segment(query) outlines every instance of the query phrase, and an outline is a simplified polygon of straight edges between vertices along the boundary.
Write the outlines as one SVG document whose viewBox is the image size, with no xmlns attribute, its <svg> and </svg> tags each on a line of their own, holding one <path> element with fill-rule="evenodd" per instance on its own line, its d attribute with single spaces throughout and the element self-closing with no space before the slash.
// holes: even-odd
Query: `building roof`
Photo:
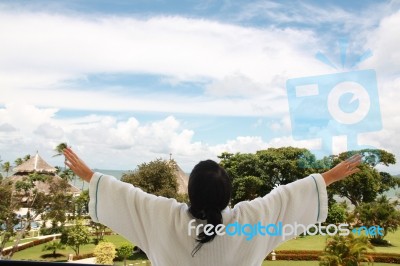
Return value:
<svg viewBox="0 0 400 266">
<path fill-rule="evenodd" d="M 49 175 L 55 182 L 61 182 L 62 178 L 55 173 L 57 173 L 57 169 L 49 164 L 37 153 L 36 155 L 21 164 L 13 169 L 14 173 L 10 178 L 14 183 L 20 180 L 23 180 L 29 176 L 29 174 L 36 173 Z M 49 183 L 45 182 L 36 181 L 35 186 L 37 190 L 45 193 L 49 193 Z M 82 191 L 69 183 L 66 192 L 76 194 Z"/>
<path fill-rule="evenodd" d="M 42 173 L 53 174 L 58 170 L 50 165 L 40 157 L 38 153 L 36 155 L 24 162 L 20 165 L 15 167 L 14 168 L 13 170 L 15 175 L 19 174 L 30 173 L 34 173 L 34 172 L 38 173 Z"/>
</svg>

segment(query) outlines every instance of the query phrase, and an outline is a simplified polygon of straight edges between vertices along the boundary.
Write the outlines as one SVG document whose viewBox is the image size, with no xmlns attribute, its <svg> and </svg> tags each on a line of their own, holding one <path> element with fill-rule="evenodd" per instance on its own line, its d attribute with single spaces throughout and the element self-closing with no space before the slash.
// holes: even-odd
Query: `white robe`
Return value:
<svg viewBox="0 0 400 266">
<path fill-rule="evenodd" d="M 282 242 L 294 237 L 295 233 L 285 237 L 258 234 L 250 240 L 246 240 L 246 236 L 230 235 L 216 236 L 211 242 L 204 244 L 193 258 L 191 254 L 197 243 L 195 239 L 195 231 L 189 236 L 188 229 L 189 223 L 193 218 L 188 211 L 187 204 L 179 203 L 175 200 L 146 193 L 130 184 L 122 182 L 111 176 L 95 173 L 90 181 L 89 192 L 90 196 L 89 211 L 93 221 L 102 223 L 141 248 L 147 255 L 153 266 L 165 265 L 169 266 L 186 265 L 230 265 L 261 265 L 266 256 Z M 224 225 L 235 223 L 255 225 L 260 221 L 262 225 L 275 224 L 301 224 L 305 226 L 325 221 L 328 207 L 326 185 L 323 177 L 319 174 L 314 174 L 289 184 L 280 186 L 263 197 L 238 203 L 232 208 L 227 207 L 222 213 Z M 197 221 L 192 225 L 196 225 L 203 222 Z M 297 235 L 303 232 L 298 230 Z"/>
</svg>

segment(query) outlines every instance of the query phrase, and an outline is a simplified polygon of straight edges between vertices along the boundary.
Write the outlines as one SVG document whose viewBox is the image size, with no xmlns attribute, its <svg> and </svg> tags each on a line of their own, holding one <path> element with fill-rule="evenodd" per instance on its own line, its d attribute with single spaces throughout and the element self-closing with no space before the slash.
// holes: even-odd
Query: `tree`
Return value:
<svg viewBox="0 0 400 266">
<path fill-rule="evenodd" d="M 47 175 L 45 174 L 33 173 L 14 183 L 15 189 L 12 196 L 12 201 L 23 203 L 23 206 L 27 208 L 29 215 L 17 235 L 17 238 L 8 257 L 11 258 L 16 251 L 19 243 L 22 237 L 30 226 L 31 222 L 35 220 L 40 215 L 42 215 L 43 219 L 51 219 L 55 224 L 58 222 L 64 223 L 66 220 L 66 213 L 71 211 L 72 203 L 72 196 L 64 192 L 67 190 L 67 182 L 57 180 L 52 176 Z M 38 190 L 37 187 L 41 183 L 47 183 L 49 186 L 48 194 Z"/>
<path fill-rule="evenodd" d="M 128 243 L 123 243 L 117 250 L 117 257 L 123 260 L 124 262 L 124 266 L 126 266 L 126 259 L 131 255 L 132 255 L 134 246 Z"/>
<path fill-rule="evenodd" d="M 176 177 L 173 170 L 165 160 L 157 159 L 148 163 L 143 163 L 138 166 L 137 170 L 129 173 L 124 173 L 121 179 L 124 182 L 130 183 L 140 188 L 149 193 L 157 195 L 172 198 L 177 198 L 178 185 Z"/>
<path fill-rule="evenodd" d="M 329 224 L 336 224 L 343 223 L 346 221 L 347 215 L 346 208 L 344 204 L 339 203 L 335 203 L 331 205 L 330 205 L 328 209 L 328 216 L 325 222 Z"/>
<path fill-rule="evenodd" d="M 233 205 L 241 201 L 254 199 L 255 198 L 260 194 L 260 189 L 263 185 L 263 181 L 258 177 L 254 176 L 245 176 L 243 177 L 238 177 L 234 179 L 232 185 L 233 189 L 232 198 L 232 203 Z"/>
<path fill-rule="evenodd" d="M 79 196 L 75 197 L 74 198 L 74 204 L 75 208 L 74 215 L 75 215 L 79 218 L 83 217 L 82 216 L 87 214 L 89 209 L 88 205 L 89 205 L 89 189 L 82 191 Z"/>
<path fill-rule="evenodd" d="M 18 166 L 27 161 L 32 157 L 30 156 L 32 155 L 28 154 L 23 157 L 25 158 L 17 158 L 14 162 L 16 167 L 17 166 Z"/>
<path fill-rule="evenodd" d="M 20 165 L 24 162 L 22 158 L 18 158 L 14 161 L 15 165 L 15 166 L 19 166 Z"/>
<path fill-rule="evenodd" d="M 57 250 L 64 250 L 66 247 L 61 242 L 57 240 L 54 240 L 50 242 L 43 247 L 42 251 L 52 251 L 52 256 L 55 257 L 56 257 L 56 254 Z"/>
<path fill-rule="evenodd" d="M 87 226 L 83 225 L 83 224 L 82 220 L 77 220 L 75 225 L 67 229 L 62 233 L 61 238 L 61 243 L 65 245 L 67 245 L 73 249 L 76 255 L 79 255 L 81 246 L 89 243 L 90 241 L 89 234 L 90 234 L 88 229 Z"/>
<path fill-rule="evenodd" d="M 95 244 L 101 243 L 99 242 L 103 241 L 105 233 L 108 227 L 100 223 L 95 223 L 97 222 L 90 221 L 90 226 L 94 232 L 96 238 L 94 239 Z"/>
<path fill-rule="evenodd" d="M 11 166 L 10 162 L 6 161 L 8 162 L 4 162 L 2 165 L 2 169 L 5 173 L 6 171 L 6 179 L 8 176 L 8 174 L 11 170 Z"/>
<path fill-rule="evenodd" d="M 96 264 L 106 264 L 110 265 L 113 264 L 113 261 L 116 255 L 116 251 L 115 246 L 113 243 L 107 242 L 100 242 L 95 248 L 94 250 L 94 254 L 96 258 Z"/>
<path fill-rule="evenodd" d="M 400 211 L 397 209 L 400 205 L 398 201 L 390 202 L 386 196 L 380 196 L 376 201 L 367 203 L 363 203 L 358 206 L 354 211 L 355 215 L 359 220 L 362 226 L 370 227 L 375 226 L 379 226 L 383 228 L 383 235 L 377 234 L 371 236 L 371 242 L 375 244 L 388 244 L 384 239 L 388 232 L 395 232 L 398 228 L 400 224 Z"/>
<path fill-rule="evenodd" d="M 68 220 L 67 213 L 73 213 L 74 209 L 74 200 L 73 195 L 69 193 L 64 193 L 68 190 L 69 186 L 68 182 L 65 180 L 56 180 L 58 181 L 53 180 L 52 182 L 48 182 L 49 186 L 49 193 L 45 197 L 48 201 L 46 205 L 45 211 L 42 215 L 42 218 L 48 220 L 52 221 L 52 223 L 56 225 L 60 222 L 61 226 Z"/>
<path fill-rule="evenodd" d="M 333 184 L 328 188 L 331 193 L 347 198 L 353 205 L 357 206 L 362 203 L 369 202 L 373 202 L 377 197 L 379 195 L 392 188 L 400 186 L 400 179 L 385 172 L 379 172 L 375 167 L 379 165 L 388 166 L 396 162 L 394 155 L 383 150 L 364 149 L 359 151 L 351 151 L 342 153 L 337 156 L 332 156 L 333 165 L 335 165 L 348 158 L 354 154 L 359 153 L 363 154 L 363 164 L 359 166 L 360 171 L 343 180 Z"/>
<path fill-rule="evenodd" d="M 315 156 L 305 149 L 290 147 L 285 147 L 281 148 L 270 148 L 266 150 L 257 151 L 255 154 L 250 153 L 244 154 L 238 153 L 234 154 L 224 153 L 217 157 L 221 159 L 220 163 L 225 169 L 233 181 L 233 203 L 246 199 L 250 199 L 268 194 L 274 188 L 279 185 L 287 184 L 304 177 L 315 171 L 314 168 L 318 165 Z"/>
<path fill-rule="evenodd" d="M 56 154 L 52 156 L 54 157 L 63 155 L 63 150 L 67 148 L 68 147 L 67 143 L 61 143 L 57 145 L 54 150 L 56 151 Z"/>
<path fill-rule="evenodd" d="M 31 157 L 31 156 L 32 155 L 28 154 L 24 156 L 23 160 L 24 162 L 29 160 Z"/>
<path fill-rule="evenodd" d="M 70 181 L 74 180 L 75 176 L 74 172 L 70 169 L 69 168 L 62 170 L 59 174 L 59 176 L 63 179 L 68 180 L 66 181 Z"/>
<path fill-rule="evenodd" d="M 19 209 L 20 205 L 20 201 L 15 201 L 13 197 L 13 190 L 12 183 L 4 181 L 0 182 L 0 193 L 1 197 L 0 204 L 0 258 L 1 260 L 1 255 L 6 243 L 7 243 L 14 234 L 14 227 L 19 221 L 17 215 L 15 211 Z"/>
<path fill-rule="evenodd" d="M 327 238 L 326 244 L 323 255 L 320 258 L 320 266 L 358 266 L 362 262 L 373 262 L 372 257 L 365 254 L 367 250 L 374 248 L 369 242 L 367 238 L 363 236 L 355 238 L 353 234 L 346 235 L 348 236 L 343 236 L 335 235 Z"/>
</svg>

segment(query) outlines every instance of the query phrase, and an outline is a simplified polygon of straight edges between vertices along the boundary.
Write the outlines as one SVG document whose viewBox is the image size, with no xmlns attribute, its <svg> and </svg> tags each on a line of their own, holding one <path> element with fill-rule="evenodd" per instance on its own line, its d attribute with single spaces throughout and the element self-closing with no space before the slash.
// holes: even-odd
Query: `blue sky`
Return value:
<svg viewBox="0 0 400 266">
<path fill-rule="evenodd" d="M 61 160 L 51 158 L 52 148 L 61 141 L 67 141 L 95 168 L 118 169 L 134 169 L 137 164 L 157 158 L 169 158 L 169 152 L 187 172 L 200 160 L 208 158 L 215 159 L 222 152 L 253 152 L 270 147 L 291 146 L 321 149 L 319 140 L 293 140 L 286 83 L 289 79 L 367 69 L 376 70 L 383 127 L 379 132 L 367 132 L 358 136 L 359 143 L 389 150 L 400 157 L 400 145 L 393 140 L 400 128 L 399 117 L 396 106 L 399 96 L 400 55 L 396 44 L 400 42 L 400 1 L 139 1 L 0 1 L 0 151 L 1 160 L 8 161 L 37 151 L 54 164 L 62 164 Z M 340 65 L 340 47 L 338 40 L 347 40 L 347 61 L 344 68 L 335 69 L 317 59 L 315 55 L 320 52 L 336 65 Z M 333 152 L 346 151 L 346 138 L 338 135 L 334 142 Z M 372 55 L 356 66 L 351 66 L 367 50 Z M 332 135 L 335 129 L 319 130 L 325 134 Z M 400 173 L 400 168 L 397 164 L 389 170 Z"/>
</svg>

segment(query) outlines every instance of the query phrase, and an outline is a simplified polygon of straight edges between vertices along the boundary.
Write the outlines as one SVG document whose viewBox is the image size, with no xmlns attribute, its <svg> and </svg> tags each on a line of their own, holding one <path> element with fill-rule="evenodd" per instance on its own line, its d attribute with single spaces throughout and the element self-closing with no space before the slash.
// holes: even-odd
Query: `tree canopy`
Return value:
<svg viewBox="0 0 400 266">
<path fill-rule="evenodd" d="M 360 166 L 361 171 L 339 182 L 337 182 L 328 187 L 330 200 L 333 204 L 333 195 L 336 195 L 347 198 L 356 206 L 363 202 L 372 202 L 381 194 L 400 185 L 400 179 L 389 174 L 389 173 L 377 170 L 377 165 L 387 166 L 395 164 L 396 160 L 393 154 L 383 150 L 375 149 L 366 149 L 358 151 L 351 151 L 322 158 L 318 160 L 311 152 L 306 149 L 290 147 L 284 147 L 280 148 L 271 148 L 253 153 L 239 153 L 233 154 L 224 152 L 218 157 L 221 159 L 220 163 L 232 178 L 233 184 L 232 203 L 234 204 L 243 200 L 249 200 L 259 196 L 263 196 L 270 192 L 276 186 L 287 184 L 307 176 L 312 173 L 321 173 L 353 155 L 360 152 L 363 156 L 363 162 Z"/>
<path fill-rule="evenodd" d="M 316 161 L 314 156 L 306 149 L 290 147 L 284 147 L 282 148 L 270 148 L 266 150 L 257 151 L 255 154 L 251 153 L 239 153 L 233 154 L 227 153 L 223 153 L 218 157 L 221 159 L 220 163 L 231 177 L 233 181 L 232 203 L 234 204 L 240 201 L 253 199 L 258 196 L 262 196 L 268 193 L 275 187 L 280 185 L 287 184 L 304 177 L 315 171 L 309 166 L 315 166 Z"/>
<path fill-rule="evenodd" d="M 143 163 L 138 166 L 137 170 L 123 174 L 121 180 L 125 182 L 130 183 L 142 189 L 146 192 L 161 196 L 172 198 L 177 198 L 178 194 L 178 185 L 176 176 L 175 176 L 173 168 L 169 165 L 167 161 L 159 159 L 157 159 L 148 163 Z"/>
<path fill-rule="evenodd" d="M 66 229 L 62 234 L 61 236 L 61 240 L 60 242 L 65 245 L 67 245 L 73 249 L 77 256 L 78 255 L 79 255 L 81 246 L 89 243 L 90 241 L 90 236 L 89 238 L 90 233 L 88 227 L 83 224 L 83 221 L 79 220 L 77 220 L 75 225 Z"/>
<path fill-rule="evenodd" d="M 386 172 L 380 171 L 377 168 L 378 165 L 388 166 L 396 163 L 395 157 L 393 154 L 383 150 L 364 149 L 359 151 L 351 151 L 342 153 L 337 156 L 331 156 L 334 165 L 335 165 L 355 154 L 360 152 L 363 156 L 363 163 L 359 166 L 360 171 L 345 179 L 334 183 L 328 188 L 330 192 L 345 198 L 349 199 L 352 204 L 356 206 L 364 202 L 372 202 L 381 194 L 392 188 L 400 187 L 400 179 Z"/>
<path fill-rule="evenodd" d="M 383 235 L 376 234 L 371 237 L 382 240 L 387 234 L 389 232 L 395 232 L 400 225 L 400 211 L 397 209 L 400 207 L 400 203 L 397 201 L 390 201 L 384 196 L 380 196 L 377 200 L 373 202 L 363 203 L 358 206 L 354 211 L 355 215 L 360 221 L 361 225 L 368 227 L 379 226 L 383 228 Z"/>
</svg>

